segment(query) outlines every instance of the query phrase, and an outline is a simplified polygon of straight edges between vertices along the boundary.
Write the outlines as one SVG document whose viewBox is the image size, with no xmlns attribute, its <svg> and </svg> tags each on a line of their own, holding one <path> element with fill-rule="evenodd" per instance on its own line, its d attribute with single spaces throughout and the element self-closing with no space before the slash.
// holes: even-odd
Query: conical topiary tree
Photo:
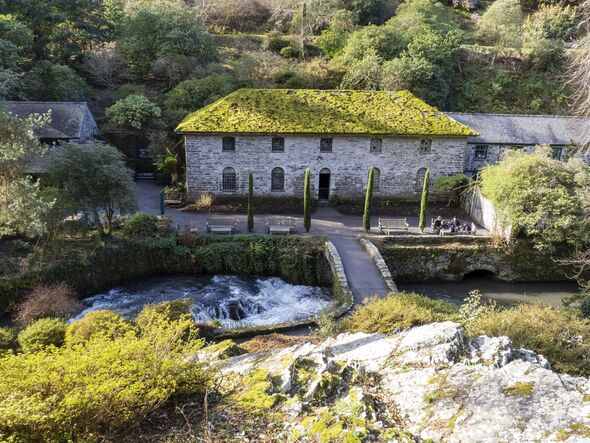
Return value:
<svg viewBox="0 0 590 443">
<path fill-rule="evenodd" d="M 371 206 L 373 189 L 374 175 L 374 170 L 372 166 L 370 166 L 368 174 L 368 180 L 366 194 L 364 210 L 363 217 L 363 226 L 366 232 L 369 232 L 371 228 Z"/>
<path fill-rule="evenodd" d="M 251 172 L 249 175 L 249 187 L 248 191 L 247 212 L 247 224 L 248 232 L 252 232 L 254 228 L 253 207 L 253 175 Z"/>
<path fill-rule="evenodd" d="M 429 168 L 427 168 L 425 173 L 422 191 L 420 210 L 419 227 L 420 231 L 423 232 L 425 227 L 425 217 L 426 215 L 429 185 Z"/>
<path fill-rule="evenodd" d="M 305 173 L 304 186 L 304 227 L 306 232 L 309 232 L 311 227 L 311 187 L 310 170 L 308 166 Z"/>
</svg>

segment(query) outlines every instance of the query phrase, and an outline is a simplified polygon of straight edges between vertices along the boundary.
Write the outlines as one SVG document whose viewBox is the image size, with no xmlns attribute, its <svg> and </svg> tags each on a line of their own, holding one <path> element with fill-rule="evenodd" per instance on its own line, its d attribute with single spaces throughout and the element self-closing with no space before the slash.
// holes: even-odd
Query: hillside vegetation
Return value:
<svg viewBox="0 0 590 443">
<path fill-rule="evenodd" d="M 150 144 L 158 155 L 177 143 L 171 131 L 184 116 L 242 87 L 269 88 L 334 88 L 395 90 L 408 89 L 434 106 L 453 111 L 552 113 L 567 112 L 566 96 L 569 92 L 563 78 L 566 55 L 578 35 L 579 14 L 576 2 L 498 0 L 494 2 L 417 0 L 225 0 L 94 0 L 83 1 L 5 0 L 0 3 L 0 97 L 8 99 L 89 101 L 103 131 L 117 145 L 134 138 L 139 144 Z"/>
</svg>

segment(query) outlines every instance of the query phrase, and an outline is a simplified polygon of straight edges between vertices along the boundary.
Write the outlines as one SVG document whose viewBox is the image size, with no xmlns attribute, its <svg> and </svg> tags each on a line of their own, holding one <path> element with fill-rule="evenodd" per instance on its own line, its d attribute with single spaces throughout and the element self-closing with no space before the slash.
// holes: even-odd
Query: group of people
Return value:
<svg viewBox="0 0 590 443">
<path fill-rule="evenodd" d="M 457 217 L 453 217 L 450 221 L 442 219 L 439 215 L 432 223 L 432 229 L 434 234 L 440 234 L 444 230 L 454 233 L 459 233 L 470 234 L 472 229 L 470 224 L 466 223 L 462 224 Z"/>
</svg>

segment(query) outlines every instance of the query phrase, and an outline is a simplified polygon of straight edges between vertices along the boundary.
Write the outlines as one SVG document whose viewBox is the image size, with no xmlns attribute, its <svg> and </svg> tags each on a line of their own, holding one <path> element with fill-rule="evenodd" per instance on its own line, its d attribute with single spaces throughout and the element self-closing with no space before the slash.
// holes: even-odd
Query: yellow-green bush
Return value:
<svg viewBox="0 0 590 443">
<path fill-rule="evenodd" d="M 13 348 L 14 336 L 12 331 L 9 329 L 0 327 L 0 354 Z"/>
<path fill-rule="evenodd" d="M 468 335 L 509 336 L 516 347 L 520 347 L 532 350 L 545 356 L 551 363 L 554 370 L 571 374 L 586 376 L 590 375 L 590 361 L 588 357 L 590 350 L 590 320 L 580 318 L 575 312 L 561 308 L 555 308 L 538 304 L 522 304 L 515 307 L 501 310 L 495 309 L 486 309 L 479 315 L 464 324 Z"/>
<path fill-rule="evenodd" d="M 81 319 L 70 324 L 66 331 L 65 340 L 67 344 L 71 345 L 84 342 L 96 335 L 105 335 L 112 338 L 122 335 L 132 329 L 131 325 L 125 321 L 121 315 L 109 310 L 96 310 L 88 313 Z"/>
<path fill-rule="evenodd" d="M 50 346 L 60 347 L 64 342 L 66 330 L 66 324 L 62 319 L 49 318 L 45 318 L 36 321 L 26 328 L 21 331 L 18 335 L 18 342 L 21 348 L 25 352 L 36 352 L 41 350 Z"/>
<path fill-rule="evenodd" d="M 0 358 L 0 441 L 28 442 L 33 441 L 112 441 L 119 431 L 133 425 L 170 398 L 183 394 L 202 394 L 207 381 L 199 363 L 190 357 L 202 347 L 202 340 L 194 339 L 196 332 L 192 320 L 187 318 L 175 321 L 154 318 L 150 325 L 140 333 L 130 328 L 126 333 L 113 337 L 106 334 L 95 334 L 83 343 L 48 349 L 35 353 L 8 354 Z"/>
<path fill-rule="evenodd" d="M 344 322 L 344 328 L 351 332 L 382 333 L 390 333 L 397 330 L 439 321 L 451 319 L 456 314 L 456 308 L 451 304 L 414 293 L 402 293 L 400 294 L 392 294 L 384 298 L 374 297 L 364 301 L 362 305 L 358 306 Z"/>
<path fill-rule="evenodd" d="M 189 298 L 183 298 L 179 299 L 171 300 L 163 302 L 145 305 L 135 319 L 136 324 L 141 327 L 146 324 L 149 324 L 151 320 L 154 316 L 162 315 L 171 320 L 177 320 L 185 316 L 190 315 L 190 308 L 192 304 L 192 300 Z"/>
</svg>

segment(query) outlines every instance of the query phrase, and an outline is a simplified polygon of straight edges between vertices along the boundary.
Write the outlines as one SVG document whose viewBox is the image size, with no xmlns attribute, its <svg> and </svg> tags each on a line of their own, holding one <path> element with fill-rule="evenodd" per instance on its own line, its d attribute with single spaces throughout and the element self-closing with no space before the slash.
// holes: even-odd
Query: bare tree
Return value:
<svg viewBox="0 0 590 443">
<path fill-rule="evenodd" d="M 107 88 L 111 88 L 120 77 L 122 69 L 124 66 L 124 60 L 121 54 L 113 47 L 103 47 L 87 54 L 84 60 L 84 68 L 89 75 L 99 84 Z"/>
<path fill-rule="evenodd" d="M 570 78 L 570 83 L 574 85 L 573 102 L 578 113 L 583 116 L 590 117 L 590 0 L 586 0 L 584 4 L 579 8 L 580 13 L 583 18 L 580 25 L 584 31 L 581 38 L 577 42 L 576 48 L 571 51 L 569 72 Z M 590 128 L 587 127 L 585 131 L 586 144 L 590 144 Z"/>
</svg>

